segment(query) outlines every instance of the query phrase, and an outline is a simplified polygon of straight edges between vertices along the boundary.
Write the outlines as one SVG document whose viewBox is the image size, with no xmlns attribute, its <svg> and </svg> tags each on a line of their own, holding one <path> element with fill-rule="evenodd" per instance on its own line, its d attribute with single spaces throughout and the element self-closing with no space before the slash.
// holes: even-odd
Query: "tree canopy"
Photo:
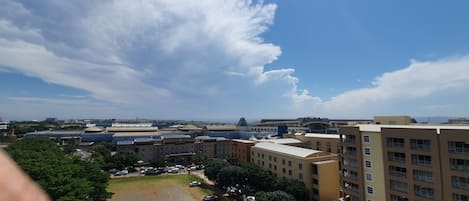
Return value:
<svg viewBox="0 0 469 201">
<path fill-rule="evenodd" d="M 109 175 L 101 170 L 98 165 L 92 162 L 82 161 L 67 155 L 55 144 L 47 138 L 25 138 L 10 145 L 6 151 L 26 173 L 44 189 L 53 200 L 62 201 L 76 201 L 80 200 L 91 201 L 103 201 L 111 195 L 106 190 L 109 178 Z"/>
</svg>

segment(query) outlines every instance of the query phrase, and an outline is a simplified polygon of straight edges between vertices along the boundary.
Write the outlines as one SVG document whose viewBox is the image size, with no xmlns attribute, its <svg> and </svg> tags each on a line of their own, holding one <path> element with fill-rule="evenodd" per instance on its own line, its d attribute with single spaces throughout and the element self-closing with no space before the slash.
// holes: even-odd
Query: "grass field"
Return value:
<svg viewBox="0 0 469 201">
<path fill-rule="evenodd" d="M 110 200 L 113 201 L 193 201 L 191 200 L 197 201 L 202 200 L 203 196 L 212 193 L 206 184 L 205 185 L 201 179 L 190 175 L 171 175 L 149 176 L 142 176 L 125 178 L 111 179 L 109 184 L 108 191 L 114 193 Z M 189 183 L 194 180 L 202 182 L 202 186 L 198 187 L 189 187 Z"/>
</svg>

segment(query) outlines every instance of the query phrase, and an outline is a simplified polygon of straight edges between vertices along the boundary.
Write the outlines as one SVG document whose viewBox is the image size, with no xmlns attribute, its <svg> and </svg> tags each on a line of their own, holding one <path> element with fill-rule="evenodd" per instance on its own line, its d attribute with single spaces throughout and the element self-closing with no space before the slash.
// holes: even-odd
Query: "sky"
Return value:
<svg viewBox="0 0 469 201">
<path fill-rule="evenodd" d="M 58 0 L 30 1 L 0 0 L 0 117 L 11 120 L 43 119 L 47 117 L 70 118 L 140 118 L 202 120 L 237 119 L 242 116 L 248 119 L 269 118 L 321 117 L 334 118 L 371 118 L 376 115 L 451 116 L 469 116 L 469 14 L 467 1 L 347 1 L 343 0 L 323 1 L 292 1 L 202 0 L 198 1 L 150 0 L 111 0 L 107 1 L 75 0 L 66 1 Z"/>
</svg>

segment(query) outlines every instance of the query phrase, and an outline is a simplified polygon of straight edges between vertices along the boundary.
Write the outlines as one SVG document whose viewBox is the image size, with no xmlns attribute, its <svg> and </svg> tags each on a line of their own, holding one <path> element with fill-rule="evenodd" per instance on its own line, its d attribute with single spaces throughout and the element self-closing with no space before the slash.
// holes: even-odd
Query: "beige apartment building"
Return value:
<svg viewBox="0 0 469 201">
<path fill-rule="evenodd" d="M 250 162 L 251 160 L 251 147 L 255 145 L 257 143 L 254 141 L 237 139 L 235 139 L 231 141 L 231 156 L 232 158 L 237 160 L 240 162 Z"/>
<path fill-rule="evenodd" d="M 337 154 L 341 153 L 342 145 L 342 143 L 340 139 L 340 135 L 336 134 L 328 134 L 306 133 L 296 133 L 294 134 L 290 134 L 284 135 L 284 137 L 289 138 L 294 138 L 299 140 L 303 142 L 303 147 L 326 152 Z"/>
<path fill-rule="evenodd" d="M 353 201 L 428 201 L 432 200 L 439 201 L 469 201 L 469 126 L 431 125 L 374 125 L 361 125 L 340 128 L 340 133 L 344 143 L 344 150 L 341 156 L 342 188 L 344 196 Z"/>
<path fill-rule="evenodd" d="M 321 151 L 267 142 L 260 142 L 251 147 L 251 162 L 257 165 L 261 168 L 270 172 L 275 176 L 284 178 L 297 180 L 303 182 L 309 190 L 313 201 L 325 201 L 338 200 L 339 196 L 339 190 L 340 186 L 339 179 L 338 155 Z"/>
</svg>

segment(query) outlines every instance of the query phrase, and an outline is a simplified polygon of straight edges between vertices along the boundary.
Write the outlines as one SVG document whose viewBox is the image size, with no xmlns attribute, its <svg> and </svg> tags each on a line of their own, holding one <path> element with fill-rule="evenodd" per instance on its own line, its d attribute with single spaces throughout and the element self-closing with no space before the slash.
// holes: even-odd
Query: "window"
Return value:
<svg viewBox="0 0 469 201">
<path fill-rule="evenodd" d="M 345 152 L 346 155 L 355 156 L 357 152 L 357 151 L 356 147 L 346 147 Z"/>
<path fill-rule="evenodd" d="M 389 166 L 389 174 L 393 176 L 402 177 L 406 177 L 406 172 L 407 174 L 406 168 L 395 166 Z"/>
<path fill-rule="evenodd" d="M 346 159 L 345 161 L 344 159 L 344 164 L 345 166 L 356 167 L 358 166 L 357 160 L 351 159 Z"/>
<path fill-rule="evenodd" d="M 431 144 L 431 140 L 415 139 L 411 139 L 411 149 L 416 150 L 426 151 L 430 151 L 432 147 Z"/>
<path fill-rule="evenodd" d="M 303 165 L 302 164 L 298 164 L 299 171 L 300 170 L 304 169 L 303 168 Z"/>
<path fill-rule="evenodd" d="M 408 198 L 397 195 L 391 194 L 391 201 L 408 201 Z"/>
<path fill-rule="evenodd" d="M 372 174 L 368 173 L 367 172 L 365 176 L 367 181 L 372 181 L 373 179 Z"/>
<path fill-rule="evenodd" d="M 258 165 L 260 165 L 260 160 L 257 161 Z"/>
<path fill-rule="evenodd" d="M 469 190 L 469 178 L 462 177 L 456 176 L 452 176 L 452 183 L 453 187 L 461 189 Z"/>
<path fill-rule="evenodd" d="M 393 180 L 390 181 L 391 188 L 392 190 L 402 192 L 408 192 L 408 187 L 407 183 Z"/>
<path fill-rule="evenodd" d="M 269 154 L 269 162 L 272 158 Z"/>
<path fill-rule="evenodd" d="M 262 166 L 264 166 L 264 161 L 262 161 Z"/>
<path fill-rule="evenodd" d="M 368 185 L 367 189 L 367 193 L 372 194 L 373 194 L 373 187 L 369 187 Z"/>
<path fill-rule="evenodd" d="M 326 148 L 327 152 L 332 152 L 331 143 L 330 142 L 326 142 Z"/>
<path fill-rule="evenodd" d="M 277 160 L 276 156 L 275 158 L 274 156 L 274 162 L 278 161 Z"/>
<path fill-rule="evenodd" d="M 371 162 L 371 161 L 366 160 L 365 163 L 365 167 L 370 168 L 372 167 Z"/>
<path fill-rule="evenodd" d="M 366 143 L 370 143 L 370 136 L 363 136 L 363 141 Z"/>
<path fill-rule="evenodd" d="M 264 154 L 262 154 L 262 158 L 264 158 Z"/>
<path fill-rule="evenodd" d="M 270 162 L 269 164 L 269 168 L 272 168 L 272 164 Z"/>
<path fill-rule="evenodd" d="M 420 170 L 413 170 L 413 178 L 418 181 L 431 182 L 433 182 L 432 172 Z"/>
<path fill-rule="evenodd" d="M 350 178 L 354 180 L 358 179 L 358 173 L 355 171 L 350 170 L 346 171 L 348 170 L 343 170 L 343 173 L 342 173 L 344 177 Z"/>
<path fill-rule="evenodd" d="M 416 196 L 422 197 L 430 199 L 433 199 L 434 195 L 434 191 L 433 188 L 425 187 L 423 187 L 419 185 L 414 185 L 414 191 Z"/>
<path fill-rule="evenodd" d="M 317 141 L 319 142 L 316 142 L 316 150 L 321 150 L 321 142 Z"/>
<path fill-rule="evenodd" d="M 456 159 L 452 158 L 450 160 L 450 165 L 452 170 L 462 171 L 465 172 L 469 172 L 469 160 L 460 159 Z"/>
<path fill-rule="evenodd" d="M 318 173 L 317 165 L 312 165 L 312 173 L 315 175 L 319 174 Z"/>
<path fill-rule="evenodd" d="M 303 174 L 301 173 L 299 173 L 298 177 L 301 182 L 303 179 Z"/>
<path fill-rule="evenodd" d="M 277 166 L 275 164 L 274 166 L 274 170 L 277 170 Z"/>
<path fill-rule="evenodd" d="M 282 168 L 282 172 L 285 173 L 286 173 L 286 169 L 284 168 Z"/>
<path fill-rule="evenodd" d="M 291 166 L 292 164 L 292 162 L 290 161 L 288 161 L 288 166 Z"/>
<path fill-rule="evenodd" d="M 352 135 L 345 135 L 344 143 L 355 144 L 356 142 L 356 136 Z"/>
<path fill-rule="evenodd" d="M 387 138 L 387 146 L 389 147 L 400 148 L 404 147 L 404 139 L 402 138 Z"/>
<path fill-rule="evenodd" d="M 257 153 L 257 156 L 260 157 L 260 153 Z"/>
<path fill-rule="evenodd" d="M 456 201 L 469 201 L 469 195 L 466 195 L 453 193 L 453 197 L 452 195 L 453 199 L 451 200 Z"/>
<path fill-rule="evenodd" d="M 465 154 L 469 154 L 469 144 L 467 144 L 463 142 L 450 141 L 449 143 L 448 141 L 449 151 L 450 153 Z"/>
<path fill-rule="evenodd" d="M 318 180 L 313 178 L 312 183 L 317 185 L 318 184 Z"/>
<path fill-rule="evenodd" d="M 405 153 L 395 152 L 388 152 L 388 160 L 391 161 L 396 162 L 405 163 L 406 158 Z"/>
<path fill-rule="evenodd" d="M 291 177 L 292 174 L 292 171 L 290 170 L 289 169 L 288 173 Z"/>
<path fill-rule="evenodd" d="M 419 155 L 413 154 L 412 157 L 412 162 L 414 165 L 423 166 L 431 166 L 432 164 L 432 157 L 427 155 Z"/>
<path fill-rule="evenodd" d="M 285 161 L 286 160 L 282 159 L 282 164 L 285 165 Z"/>
<path fill-rule="evenodd" d="M 364 148 L 364 151 L 365 155 L 369 155 L 367 156 L 371 155 L 371 148 Z"/>
</svg>

